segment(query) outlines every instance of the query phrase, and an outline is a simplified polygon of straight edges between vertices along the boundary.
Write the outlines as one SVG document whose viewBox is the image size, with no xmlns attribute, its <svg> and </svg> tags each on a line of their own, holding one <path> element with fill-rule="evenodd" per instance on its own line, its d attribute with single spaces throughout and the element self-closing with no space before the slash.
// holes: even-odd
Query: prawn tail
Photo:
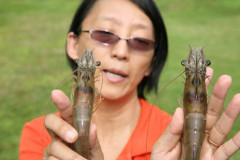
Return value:
<svg viewBox="0 0 240 160">
<path fill-rule="evenodd" d="M 200 113 L 191 113 L 187 115 L 184 120 L 184 133 L 183 137 L 184 141 L 183 147 L 183 151 L 185 159 L 186 160 L 198 160 L 200 156 L 201 150 L 201 148 L 205 134 L 205 131 L 206 119 L 204 115 Z"/>
</svg>

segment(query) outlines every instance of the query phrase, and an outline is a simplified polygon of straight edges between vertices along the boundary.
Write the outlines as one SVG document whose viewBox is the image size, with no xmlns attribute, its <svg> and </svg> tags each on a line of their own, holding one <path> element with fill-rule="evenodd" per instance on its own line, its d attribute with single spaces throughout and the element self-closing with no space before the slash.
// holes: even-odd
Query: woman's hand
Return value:
<svg viewBox="0 0 240 160">
<path fill-rule="evenodd" d="M 68 98 L 62 91 L 58 90 L 54 90 L 52 94 L 52 99 L 58 110 L 59 110 L 61 117 L 58 117 L 58 116 L 54 114 L 50 114 L 46 116 L 45 121 L 45 126 L 47 129 L 52 139 L 52 141 L 45 150 L 43 158 L 43 160 L 53 159 L 62 160 L 68 159 L 79 160 L 86 160 L 75 152 L 69 147 L 71 143 L 75 142 L 76 141 L 78 136 L 77 131 L 69 124 L 72 124 L 72 105 Z M 90 160 L 99 160 L 103 159 L 103 155 L 96 133 L 96 125 L 92 124 L 90 128 L 89 143 L 89 156 Z"/>
<path fill-rule="evenodd" d="M 224 141 L 231 130 L 235 121 L 239 115 L 240 109 L 240 94 L 236 94 L 228 105 L 226 109 L 222 114 L 224 107 L 224 101 L 231 84 L 231 77 L 224 75 L 219 78 L 216 83 L 213 89 L 208 105 L 206 119 L 206 130 L 208 135 L 204 140 L 202 147 L 201 155 L 200 159 L 205 160 L 225 160 L 230 158 L 235 152 L 239 150 L 240 146 L 240 131 L 233 137 L 231 139 L 224 143 Z M 164 133 L 155 144 L 153 148 L 151 156 L 151 160 L 165 159 L 172 160 L 181 159 L 181 138 L 183 130 L 183 122 L 184 117 L 182 108 L 178 108 L 175 113 L 171 122 L 168 127 Z M 208 68 L 207 75 L 212 76 L 212 69 Z M 207 82 L 208 87 L 209 82 Z"/>
</svg>

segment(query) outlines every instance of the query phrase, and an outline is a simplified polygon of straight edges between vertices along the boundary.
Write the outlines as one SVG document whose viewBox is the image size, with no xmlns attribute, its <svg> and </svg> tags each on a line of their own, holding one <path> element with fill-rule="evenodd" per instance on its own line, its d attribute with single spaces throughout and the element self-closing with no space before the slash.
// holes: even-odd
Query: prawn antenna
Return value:
<svg viewBox="0 0 240 160">
<path fill-rule="evenodd" d="M 44 122 L 42 132 L 42 142 L 41 149 L 42 147 L 41 151 L 42 149 L 42 153 L 44 153 L 43 146 L 43 138 L 44 132 L 45 126 L 44 128 L 45 120 L 48 108 L 51 98 L 51 95 L 53 94 L 51 94 L 48 99 L 47 105 L 44 115 Z M 55 91 L 67 78 L 72 77 L 72 73 L 73 75 L 77 70 L 78 69 L 75 70 L 70 74 L 63 79 L 54 89 Z"/>
</svg>

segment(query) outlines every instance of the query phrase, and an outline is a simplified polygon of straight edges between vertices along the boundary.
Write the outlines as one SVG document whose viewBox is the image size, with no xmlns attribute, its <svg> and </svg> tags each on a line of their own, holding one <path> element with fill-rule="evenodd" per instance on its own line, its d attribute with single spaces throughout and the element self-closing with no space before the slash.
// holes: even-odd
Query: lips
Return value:
<svg viewBox="0 0 240 160">
<path fill-rule="evenodd" d="M 124 76 L 110 72 L 104 72 L 109 76 L 115 78 L 122 78 Z"/>
<path fill-rule="evenodd" d="M 122 81 L 127 77 L 128 77 L 128 75 L 122 71 L 114 69 L 110 69 L 106 70 L 103 70 L 103 73 L 106 79 L 112 83 L 118 83 Z"/>
</svg>

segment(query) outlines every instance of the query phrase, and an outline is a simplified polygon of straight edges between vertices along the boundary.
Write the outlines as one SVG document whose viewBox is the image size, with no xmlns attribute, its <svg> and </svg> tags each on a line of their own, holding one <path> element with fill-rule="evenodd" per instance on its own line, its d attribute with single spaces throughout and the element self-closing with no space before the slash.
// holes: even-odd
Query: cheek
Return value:
<svg viewBox="0 0 240 160">
<path fill-rule="evenodd" d="M 148 76 L 150 74 L 151 70 L 151 68 L 152 56 L 148 56 L 150 57 L 141 57 L 141 59 L 137 60 L 135 60 L 135 63 L 133 65 L 134 69 L 139 73 L 142 73 L 144 77 L 145 76 Z"/>
<path fill-rule="evenodd" d="M 101 67 L 105 66 L 105 64 L 109 64 L 111 62 L 111 58 L 109 56 L 109 49 L 105 48 L 98 47 L 95 45 L 89 45 L 92 46 L 93 53 L 95 60 L 96 61 L 100 61 L 101 65 L 97 68 L 103 68 Z"/>
</svg>

